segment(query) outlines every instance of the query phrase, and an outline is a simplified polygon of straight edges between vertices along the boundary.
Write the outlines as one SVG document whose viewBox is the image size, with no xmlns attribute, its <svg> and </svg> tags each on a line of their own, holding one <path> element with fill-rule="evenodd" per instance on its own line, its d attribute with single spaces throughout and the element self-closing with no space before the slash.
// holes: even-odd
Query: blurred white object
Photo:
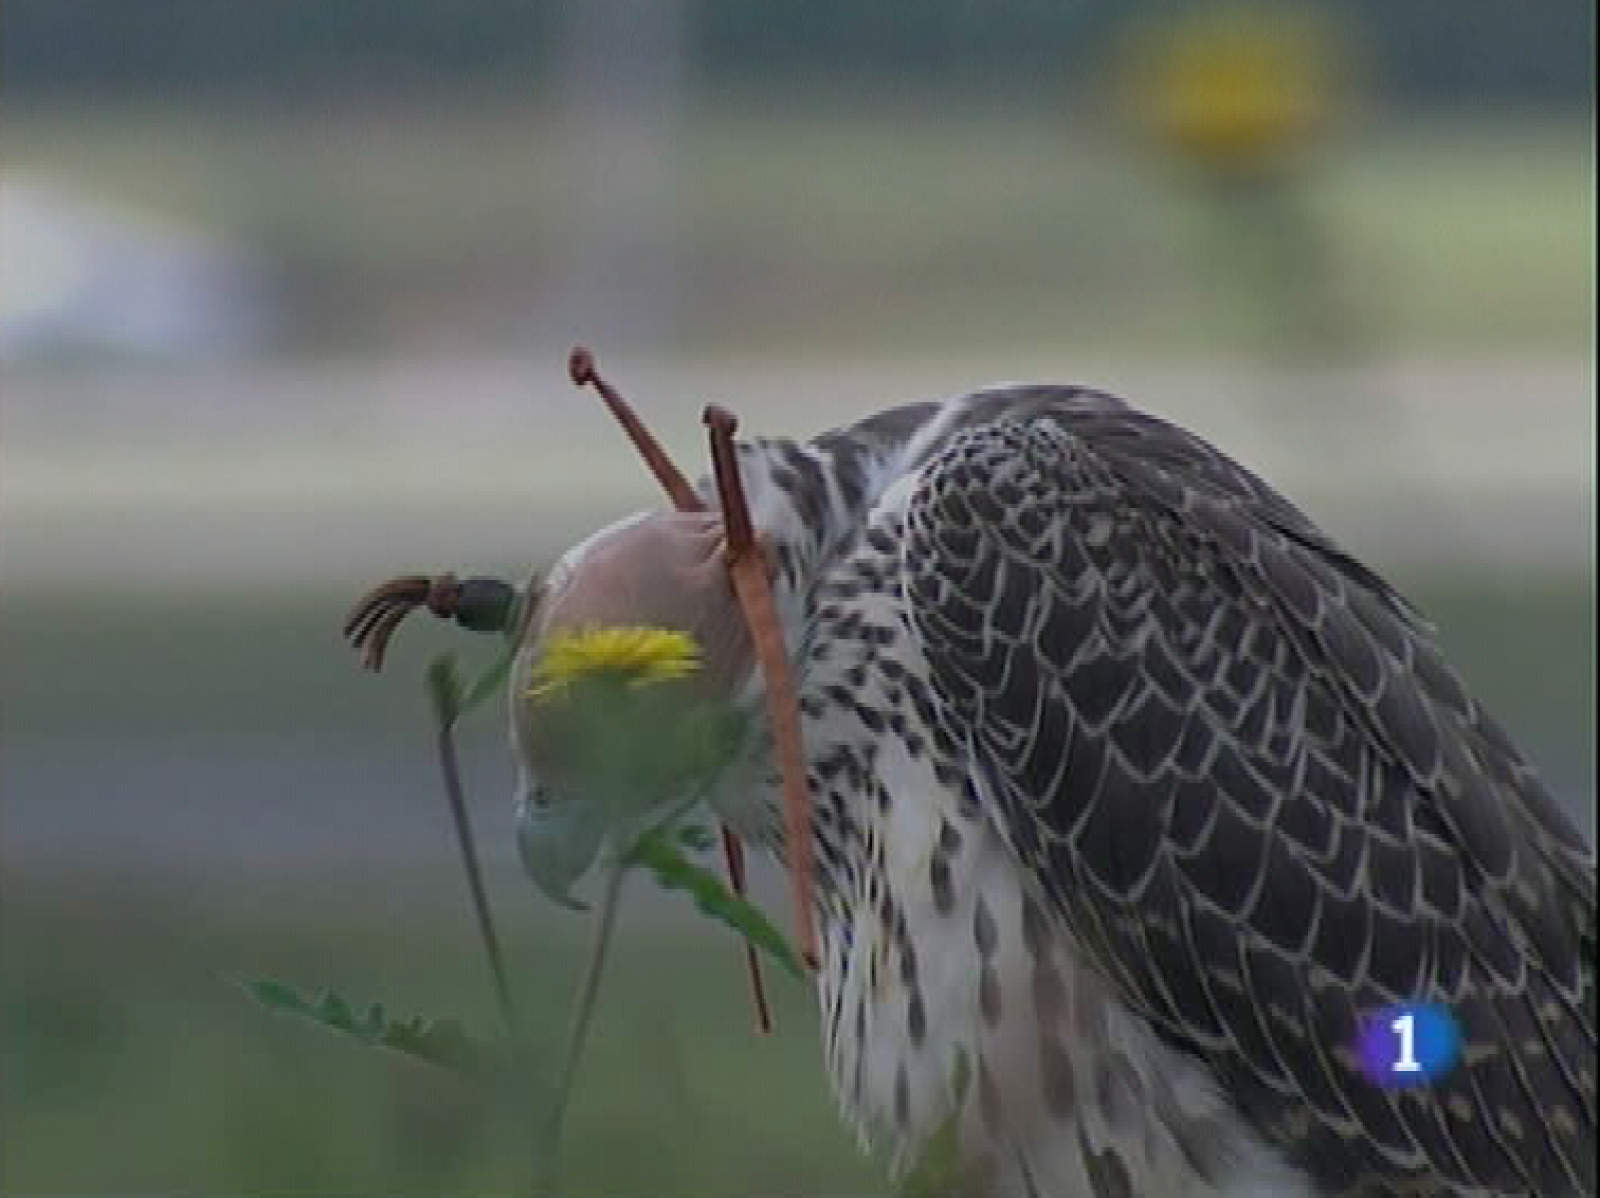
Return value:
<svg viewBox="0 0 1600 1198">
<path fill-rule="evenodd" d="M 0 188 L 0 360 L 13 361 L 32 356 L 108 353 L 163 357 L 222 357 L 257 351 L 268 343 L 272 324 L 260 268 L 244 253 L 204 234 L 137 213 L 58 184 L 38 179 L 5 179 Z"/>
</svg>

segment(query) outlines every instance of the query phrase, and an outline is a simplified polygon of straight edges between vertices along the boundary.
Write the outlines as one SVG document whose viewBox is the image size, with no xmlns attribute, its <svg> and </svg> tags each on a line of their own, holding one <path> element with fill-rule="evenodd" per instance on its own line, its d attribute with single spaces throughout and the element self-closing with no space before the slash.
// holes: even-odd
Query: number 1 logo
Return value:
<svg viewBox="0 0 1600 1198">
<path fill-rule="evenodd" d="M 1415 1056 L 1415 1035 L 1416 1013 L 1408 1011 L 1394 1020 L 1389 1026 L 1399 1035 L 1399 1047 L 1397 1056 L 1391 1069 L 1396 1073 L 1420 1073 L 1421 1067 Z"/>
<path fill-rule="evenodd" d="M 1436 1080 L 1453 1066 L 1459 1054 L 1459 1032 L 1454 1018 L 1445 1006 L 1428 1003 L 1404 1003 L 1376 1012 L 1363 1023 L 1357 1048 L 1363 1070 L 1371 1081 L 1388 1089 L 1424 1084 Z"/>
</svg>

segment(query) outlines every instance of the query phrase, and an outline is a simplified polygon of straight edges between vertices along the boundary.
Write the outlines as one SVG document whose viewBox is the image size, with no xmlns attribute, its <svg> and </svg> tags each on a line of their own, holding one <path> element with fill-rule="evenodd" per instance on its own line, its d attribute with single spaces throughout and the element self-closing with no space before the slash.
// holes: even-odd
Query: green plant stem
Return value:
<svg viewBox="0 0 1600 1198">
<path fill-rule="evenodd" d="M 543 1183 L 536 1187 L 536 1195 L 556 1194 L 557 1162 L 561 1134 L 577 1071 L 592 1018 L 614 927 L 622 884 L 628 869 L 626 861 L 620 858 L 610 865 L 588 959 L 576 998 L 565 1054 L 553 1101 L 536 1144 L 535 1177 L 543 1176 Z"/>
<path fill-rule="evenodd" d="M 453 735 L 456 714 L 455 689 L 452 676 L 448 681 L 441 674 L 434 677 L 434 693 L 438 723 L 438 750 L 444 784 L 465 869 L 476 920 L 491 970 L 499 1012 L 508 1037 L 514 1040 L 518 1036 L 515 1009 L 505 971 L 499 943 L 484 887 L 461 785 Z"/>
</svg>

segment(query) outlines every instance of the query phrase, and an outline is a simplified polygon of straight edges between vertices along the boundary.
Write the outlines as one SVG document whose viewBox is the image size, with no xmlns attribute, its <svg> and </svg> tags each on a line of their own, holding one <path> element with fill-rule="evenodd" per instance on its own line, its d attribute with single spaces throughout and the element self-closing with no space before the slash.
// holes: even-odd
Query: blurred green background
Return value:
<svg viewBox="0 0 1600 1198">
<path fill-rule="evenodd" d="M 1263 473 L 1422 605 L 1479 695 L 1501 714 L 1589 835 L 1594 835 L 1594 6 L 1333 5 L 701 3 L 361 0 L 253 5 L 230 0 L 13 0 L 0 32 L 8 136 L 0 173 L 0 428 L 0 1188 L 9 1193 L 511 1193 L 528 1177 L 526 1129 L 445 1079 L 266 1016 L 227 981 L 256 973 L 493 1026 L 431 753 L 421 667 L 446 645 L 479 662 L 490 650 L 431 627 L 407 628 L 383 678 L 364 676 L 336 636 L 348 601 L 392 572 L 454 568 L 520 576 L 604 521 L 656 498 L 610 426 L 564 383 L 565 348 L 584 340 L 684 462 L 700 462 L 699 406 L 727 403 L 752 431 L 810 433 L 892 402 L 1020 378 L 1099 384 L 1201 431 Z M 569 1127 L 573 1194 L 883 1192 L 882 1163 L 861 1156 L 831 1110 L 809 996 L 778 978 L 779 1034 L 752 1035 L 736 946 L 637 884 Z M 510 849 L 510 766 L 495 716 L 465 730 L 466 781 L 517 980 L 555 1044 L 585 924 L 539 904 Z"/>
</svg>

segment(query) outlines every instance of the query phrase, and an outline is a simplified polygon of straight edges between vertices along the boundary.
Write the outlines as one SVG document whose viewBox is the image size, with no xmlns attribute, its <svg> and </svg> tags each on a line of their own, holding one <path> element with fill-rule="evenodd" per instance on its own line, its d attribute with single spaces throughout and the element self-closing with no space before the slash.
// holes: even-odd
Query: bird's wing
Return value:
<svg viewBox="0 0 1600 1198">
<path fill-rule="evenodd" d="M 906 617 L 926 656 L 946 727 L 971 752 L 977 784 L 1017 854 L 1101 970 L 1162 1037 L 1203 1059 L 1244 1113 L 1332 1192 L 1407 1178 L 1508 1193 L 1595 1192 L 1594 857 L 1501 730 L 1465 691 L 1410 608 L 1255 477 L 1191 434 L 1132 410 L 1072 404 L 1068 395 L 1052 414 L 996 420 L 956 435 L 922 466 L 907 507 L 903 552 Z M 1415 999 L 1448 1004 L 1462 1031 L 1461 1065 L 1428 1089 L 1387 1093 L 1362 1078 L 1354 1056 L 1359 1018 L 1390 1003 Z"/>
</svg>

